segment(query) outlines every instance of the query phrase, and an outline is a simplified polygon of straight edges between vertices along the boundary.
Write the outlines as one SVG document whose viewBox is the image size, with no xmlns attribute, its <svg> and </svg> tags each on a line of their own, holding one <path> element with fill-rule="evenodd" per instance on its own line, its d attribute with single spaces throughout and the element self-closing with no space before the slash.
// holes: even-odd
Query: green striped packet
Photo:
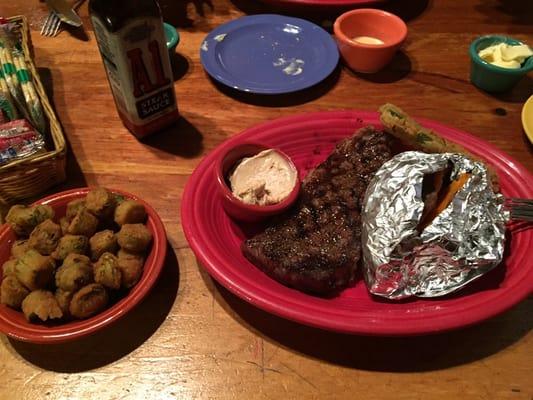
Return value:
<svg viewBox="0 0 533 400">
<path fill-rule="evenodd" d="M 8 49 L 4 46 L 2 41 L 0 39 L 0 65 L 2 68 L 4 74 L 4 78 L 6 82 L 10 92 L 15 102 L 19 109 L 23 114 L 27 114 L 27 110 L 25 108 L 24 96 L 19 82 L 16 74 L 16 70 L 14 66 L 11 54 Z"/>
<path fill-rule="evenodd" d="M 27 108 L 31 117 L 31 121 L 36 130 L 43 133 L 46 128 L 46 123 L 42 106 L 36 91 L 25 61 L 23 53 L 18 50 L 14 50 L 13 55 L 13 60 L 16 70 L 16 74 L 21 86 Z"/>
<path fill-rule="evenodd" d="M 0 109 L 3 110 L 4 114 L 9 120 L 13 120 L 18 118 L 18 113 L 16 108 L 13 102 L 6 82 L 4 78 L 3 70 L 0 70 Z"/>
<path fill-rule="evenodd" d="M 26 106 L 26 104 L 22 88 L 18 79 L 13 61 L 12 55 L 5 42 L 3 36 L 0 35 L 0 66 L 3 71 L 5 80 L 11 94 L 11 97 L 18 110 L 28 121 L 32 121 L 30 113 Z M 2 33 L 1 28 L 0 33 Z"/>
</svg>

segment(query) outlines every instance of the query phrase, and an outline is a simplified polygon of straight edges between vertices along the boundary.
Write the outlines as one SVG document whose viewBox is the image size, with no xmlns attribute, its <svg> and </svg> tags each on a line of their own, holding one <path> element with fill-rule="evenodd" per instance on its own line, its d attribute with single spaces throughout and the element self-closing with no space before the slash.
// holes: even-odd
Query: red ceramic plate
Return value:
<svg viewBox="0 0 533 400">
<path fill-rule="evenodd" d="M 204 268 L 221 284 L 238 296 L 256 306 L 274 314 L 311 326 L 342 332 L 375 335 L 414 335 L 448 330 L 476 323 L 504 311 L 530 294 L 533 288 L 533 258 L 529 255 L 533 244 L 533 230 L 512 230 L 505 261 L 491 272 L 458 293 L 444 298 L 421 299 L 399 302 L 392 302 L 370 296 L 363 281 L 359 280 L 354 287 L 345 290 L 337 297 L 330 299 L 314 297 L 284 286 L 264 274 L 242 255 L 239 246 L 245 238 L 246 227 L 233 222 L 224 212 L 218 196 L 213 165 L 219 154 L 244 141 L 252 141 L 279 148 L 291 157 L 304 177 L 308 170 L 326 158 L 337 142 L 367 124 L 380 125 L 377 113 L 353 111 L 340 111 L 308 114 L 276 120 L 251 128 L 225 142 L 205 158 L 190 177 L 183 196 L 182 207 L 182 224 L 189 243 Z M 423 124 L 476 153 L 494 165 L 500 174 L 502 191 L 507 196 L 533 198 L 533 178 L 524 168 L 491 145 L 464 132 L 427 120 L 421 120 Z"/>
<path fill-rule="evenodd" d="M 276 5 L 294 7 L 301 7 L 305 6 L 322 7 L 320 8 L 329 7 L 340 7 L 344 8 L 349 7 L 360 7 L 374 5 L 386 2 L 388 0 L 261 0 L 262 2 Z"/>
<path fill-rule="evenodd" d="M 111 189 L 113 192 L 138 201 L 143 204 L 148 215 L 147 226 L 153 235 L 153 242 L 151 250 L 145 262 L 143 274 L 140 280 L 130 291 L 128 295 L 104 311 L 89 319 L 64 323 L 65 324 L 49 326 L 40 324 L 34 324 L 27 322 L 22 313 L 14 310 L 4 305 L 0 305 L 0 331 L 15 339 L 36 343 L 56 343 L 70 341 L 95 332 L 112 323 L 127 313 L 139 303 L 154 285 L 161 271 L 166 254 L 167 243 L 165 230 L 159 217 L 153 208 L 138 197 L 122 191 Z M 65 214 L 67 203 L 75 199 L 84 197 L 90 188 L 82 188 L 63 192 L 52 195 L 36 202 L 50 205 L 55 211 L 57 219 Z M 6 225 L 0 227 L 0 266 L 9 258 L 11 246 L 16 237 L 11 228 Z"/>
</svg>

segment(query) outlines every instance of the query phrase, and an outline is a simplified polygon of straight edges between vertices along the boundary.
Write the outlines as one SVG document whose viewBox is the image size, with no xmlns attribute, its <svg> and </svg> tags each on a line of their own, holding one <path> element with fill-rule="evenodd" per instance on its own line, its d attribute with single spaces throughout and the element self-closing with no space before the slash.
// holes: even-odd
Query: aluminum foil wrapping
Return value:
<svg viewBox="0 0 533 400">
<path fill-rule="evenodd" d="M 365 196 L 362 218 L 362 237 L 365 281 L 370 292 L 389 299 L 400 299 L 412 296 L 431 297 L 445 295 L 458 289 L 489 271 L 501 262 L 504 252 L 505 224 L 508 218 L 507 212 L 503 210 L 503 196 L 493 192 L 486 169 L 481 163 L 473 161 L 463 155 L 450 153 L 432 154 L 411 151 L 399 154 L 382 166 L 370 183 Z M 445 169 L 451 163 L 452 167 L 451 178 L 455 178 L 464 173 L 472 174 L 457 193 L 450 204 L 419 233 L 417 228 L 423 212 L 422 186 L 424 175 Z"/>
</svg>

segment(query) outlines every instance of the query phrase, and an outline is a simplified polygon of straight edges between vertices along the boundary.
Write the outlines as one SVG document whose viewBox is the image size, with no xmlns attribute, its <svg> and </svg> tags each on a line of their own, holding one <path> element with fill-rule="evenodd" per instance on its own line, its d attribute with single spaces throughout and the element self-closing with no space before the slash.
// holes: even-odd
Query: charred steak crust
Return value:
<svg viewBox="0 0 533 400">
<path fill-rule="evenodd" d="M 265 231 L 243 242 L 242 247 L 243 254 L 254 264 L 270 276 L 283 284 L 305 292 L 324 295 L 333 294 L 352 284 L 361 252 L 360 235 L 360 213 L 365 191 L 370 180 L 383 163 L 393 157 L 393 146 L 395 139 L 388 134 L 378 131 L 371 127 L 366 127 L 358 131 L 355 135 L 340 142 L 326 160 L 309 173 L 303 182 L 298 202 L 290 211 L 273 221 Z"/>
</svg>

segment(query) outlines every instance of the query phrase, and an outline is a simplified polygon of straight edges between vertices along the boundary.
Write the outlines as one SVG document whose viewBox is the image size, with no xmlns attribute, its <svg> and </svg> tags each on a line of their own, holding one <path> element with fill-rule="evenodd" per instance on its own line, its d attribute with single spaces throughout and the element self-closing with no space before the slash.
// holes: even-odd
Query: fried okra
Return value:
<svg viewBox="0 0 533 400">
<path fill-rule="evenodd" d="M 0 302 L 13 308 L 19 309 L 24 299 L 30 292 L 27 288 L 22 285 L 14 275 L 9 275 L 4 278 L 0 286 Z"/>
<path fill-rule="evenodd" d="M 92 282 L 93 282 L 93 269 L 89 258 L 83 255 L 71 253 L 65 259 L 62 266 L 57 269 L 55 276 L 55 282 L 57 287 L 67 291 L 75 291 L 84 286 Z"/>
<path fill-rule="evenodd" d="M 103 188 L 95 188 L 88 193 L 86 197 L 86 204 L 87 210 L 91 212 L 94 215 L 103 220 L 107 219 L 112 217 L 114 213 L 116 205 L 116 200 L 113 194 L 109 192 Z"/>
<path fill-rule="evenodd" d="M 28 321 L 35 321 L 37 320 L 46 321 L 50 319 L 56 319 L 61 318 L 63 314 L 59 306 L 57 301 L 52 292 L 43 290 L 34 290 L 22 301 L 22 310 L 25 316 Z"/>
<path fill-rule="evenodd" d="M 73 266 L 81 264 L 89 266 L 91 266 L 91 262 L 88 256 L 82 254 L 78 254 L 72 253 L 66 256 L 64 260 L 62 266 Z"/>
<path fill-rule="evenodd" d="M 99 222 L 98 218 L 85 209 L 80 209 L 76 214 L 70 223 L 67 229 L 67 233 L 75 235 L 83 235 L 89 237 L 93 236 L 97 229 Z"/>
<path fill-rule="evenodd" d="M 50 219 L 47 219 L 35 227 L 33 231 L 32 231 L 28 240 L 28 246 L 36 250 L 43 255 L 50 255 L 55 249 L 61 237 L 61 229 L 59 225 L 55 223 Z"/>
<path fill-rule="evenodd" d="M 80 210 L 85 209 L 86 209 L 86 203 L 85 199 L 77 199 L 67 203 L 66 212 L 65 218 L 70 222 L 76 215 Z"/>
<path fill-rule="evenodd" d="M 55 262 L 51 257 L 42 255 L 34 249 L 30 249 L 18 259 L 15 265 L 15 274 L 18 280 L 27 288 L 31 290 L 43 289 L 47 287 L 52 283 L 54 278 Z"/>
<path fill-rule="evenodd" d="M 130 252 L 136 253 L 140 253 L 144 251 L 148 246 L 152 240 L 152 236 L 151 232 L 147 229 L 145 225 L 141 224 L 124 224 L 121 228 L 117 235 L 118 244 L 121 248 Z"/>
<path fill-rule="evenodd" d="M 100 257 L 94 266 L 94 279 L 96 283 L 99 283 L 108 288 L 113 289 L 119 289 L 121 285 L 121 271 L 118 265 L 119 262 L 116 256 L 108 252 L 106 252 Z"/>
<path fill-rule="evenodd" d="M 67 234 L 60 239 L 55 251 L 52 253 L 52 257 L 57 260 L 64 260 L 69 254 L 73 253 L 82 255 L 86 253 L 88 249 L 89 241 L 86 236 L 78 235 L 73 235 Z"/>
<path fill-rule="evenodd" d="M 70 224 L 70 222 L 68 218 L 67 217 L 63 217 L 59 219 L 59 224 L 61 228 L 62 234 L 65 235 L 68 233 L 68 228 Z"/>
<path fill-rule="evenodd" d="M 70 303 L 74 294 L 74 292 L 70 291 L 66 291 L 62 289 L 58 288 L 55 292 L 55 297 L 59 306 L 63 313 L 63 315 L 68 316 L 70 313 L 69 309 L 70 305 Z"/>
<path fill-rule="evenodd" d="M 89 239 L 91 254 L 91 259 L 94 261 L 98 260 L 102 254 L 106 253 L 104 252 L 116 253 L 118 247 L 117 240 L 116 236 L 112 230 L 106 230 L 98 232 Z"/>
<path fill-rule="evenodd" d="M 53 209 L 47 205 L 37 205 L 28 207 L 23 205 L 13 205 L 10 209 L 6 217 L 6 221 L 11 227 L 17 235 L 25 237 L 28 236 L 35 227 L 47 219 L 53 219 L 54 215 L 55 215 Z"/>
<path fill-rule="evenodd" d="M 28 241 L 26 240 L 18 240 L 13 243 L 11 250 L 11 253 L 14 258 L 18 258 L 22 256 L 25 252 L 29 250 L 30 246 L 29 248 Z"/>
<path fill-rule="evenodd" d="M 15 275 L 15 267 L 17 260 L 15 259 L 8 259 L 2 266 L 2 276 L 5 277 L 9 275 Z"/>
<path fill-rule="evenodd" d="M 121 287 L 128 289 L 134 286 L 139 280 L 142 274 L 144 265 L 144 260 L 143 256 L 120 249 L 117 256 L 118 260 L 118 265 L 117 265 L 121 272 Z"/>
<path fill-rule="evenodd" d="M 145 221 L 147 216 L 146 211 L 143 205 L 135 200 L 127 199 L 122 202 L 117 206 L 115 211 L 114 218 L 115 222 L 119 225 L 142 223 Z"/>
<path fill-rule="evenodd" d="M 103 310 L 107 305 L 109 299 L 105 287 L 100 284 L 96 283 L 85 286 L 75 293 L 72 298 L 69 309 L 71 315 L 79 319 L 87 318 Z"/>
<path fill-rule="evenodd" d="M 141 278 L 144 266 L 144 254 L 153 239 L 151 231 L 144 225 L 148 216 L 144 205 L 138 201 L 127 199 L 101 188 L 90 190 L 86 197 L 69 202 L 66 206 L 66 214 L 54 222 L 54 210 L 49 206 L 39 205 L 30 207 L 14 205 L 8 214 L 7 222 L 12 226 L 19 239 L 11 247 L 12 258 L 2 265 L 2 281 L 0 285 L 0 302 L 16 309 L 21 309 L 29 321 L 45 321 L 58 318 L 88 318 L 108 307 L 110 294 L 122 289 L 131 289 Z M 56 269 L 56 260 L 60 267 Z"/>
</svg>

